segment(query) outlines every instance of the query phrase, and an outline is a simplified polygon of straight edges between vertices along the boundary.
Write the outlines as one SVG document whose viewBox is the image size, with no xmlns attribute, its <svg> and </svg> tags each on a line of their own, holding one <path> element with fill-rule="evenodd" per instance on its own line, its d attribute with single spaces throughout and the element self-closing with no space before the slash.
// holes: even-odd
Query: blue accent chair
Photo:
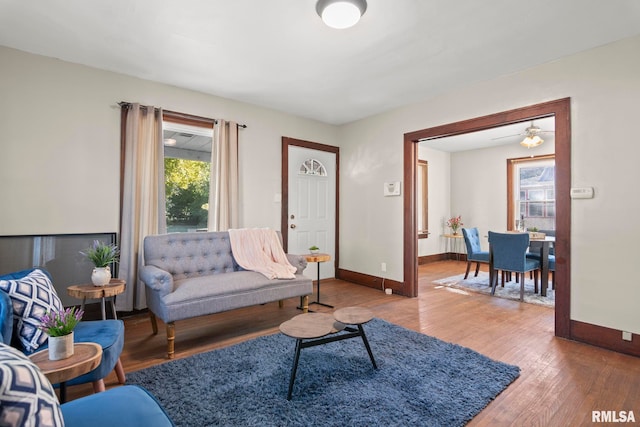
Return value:
<svg viewBox="0 0 640 427">
<path fill-rule="evenodd" d="M 65 383 L 69 385 L 74 385 L 88 383 L 92 383 L 94 392 L 101 392 L 105 390 L 104 379 L 111 371 L 115 370 L 119 383 L 124 384 L 126 380 L 120 357 L 124 344 L 124 323 L 120 320 L 80 321 L 74 330 L 74 342 L 94 342 L 101 345 L 103 351 L 101 363 L 97 368 L 90 372 Z M 12 301 L 6 292 L 0 291 L 0 334 L 3 342 L 16 348 L 23 350 L 15 338 Z M 0 280 L 17 280 L 26 276 L 35 269 L 29 269 L 0 276 Z M 36 350 L 38 351 L 48 348 L 47 342 Z M 49 273 L 40 268 L 44 272 L 50 277 Z"/>
<path fill-rule="evenodd" d="M 83 397 L 61 405 L 61 410 L 66 427 L 111 427 L 115 426 L 122 427 L 140 427 L 144 426 L 155 427 L 174 427 L 175 425 L 156 398 L 141 386 L 133 385 L 127 385 L 110 389 L 104 392 Z"/>
<path fill-rule="evenodd" d="M 520 301 L 524 300 L 524 273 L 533 271 L 535 287 L 537 288 L 538 282 L 538 271 L 540 268 L 540 261 L 526 256 L 529 245 L 529 237 L 528 233 L 500 233 L 489 231 L 489 239 L 492 262 L 494 272 L 502 271 L 502 285 L 504 285 L 505 272 L 514 272 L 522 275 L 520 282 L 521 287 L 520 292 Z M 495 292 L 495 288 L 497 284 L 497 274 L 494 273 L 492 279 L 492 296 Z"/>
<path fill-rule="evenodd" d="M 53 386 L 39 368 L 22 351 L 0 342 L 0 383 L 0 417 L 3 425 L 37 426 L 96 427 L 170 427 L 175 425 L 156 398 L 143 387 L 134 385 L 119 386 L 104 392 L 82 397 L 60 405 Z"/>
<path fill-rule="evenodd" d="M 552 289 L 555 289 L 555 247 L 552 243 L 549 249 L 548 261 L 549 265 L 549 270 L 552 274 Z M 529 250 L 527 257 L 535 259 L 540 260 L 540 254 L 542 243 L 534 240 L 535 241 L 530 241 Z M 541 229 L 539 232 L 543 233 L 547 236 L 556 236 L 556 230 L 545 230 Z"/>
<path fill-rule="evenodd" d="M 488 251 L 482 251 L 479 236 L 478 228 L 462 228 L 462 231 L 466 247 L 467 257 L 467 264 L 464 279 L 467 279 L 470 269 L 471 263 L 476 262 L 475 277 L 477 277 L 479 272 L 480 263 L 484 263 L 489 264 L 490 259 L 490 255 Z"/>
</svg>

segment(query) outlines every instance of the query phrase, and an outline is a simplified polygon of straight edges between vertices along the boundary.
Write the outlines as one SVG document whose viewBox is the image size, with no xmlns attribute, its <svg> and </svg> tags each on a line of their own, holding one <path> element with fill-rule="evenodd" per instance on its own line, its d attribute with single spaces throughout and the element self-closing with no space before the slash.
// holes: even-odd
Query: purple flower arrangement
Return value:
<svg viewBox="0 0 640 427">
<path fill-rule="evenodd" d="M 57 337 L 70 334 L 81 319 L 85 311 L 72 307 L 61 310 L 52 312 L 47 312 L 40 320 L 40 325 L 37 327 L 51 337 Z"/>
</svg>

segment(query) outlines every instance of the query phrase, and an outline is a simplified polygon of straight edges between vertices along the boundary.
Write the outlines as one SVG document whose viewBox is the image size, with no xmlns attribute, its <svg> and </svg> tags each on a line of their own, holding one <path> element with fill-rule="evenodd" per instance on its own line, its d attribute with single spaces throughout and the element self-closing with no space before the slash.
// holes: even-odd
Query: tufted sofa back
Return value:
<svg viewBox="0 0 640 427">
<path fill-rule="evenodd" d="M 144 257 L 145 265 L 153 265 L 172 274 L 174 281 L 188 278 L 243 270 L 236 262 L 232 254 L 228 232 L 192 232 L 188 233 L 176 233 L 146 236 L 144 240 Z"/>
</svg>

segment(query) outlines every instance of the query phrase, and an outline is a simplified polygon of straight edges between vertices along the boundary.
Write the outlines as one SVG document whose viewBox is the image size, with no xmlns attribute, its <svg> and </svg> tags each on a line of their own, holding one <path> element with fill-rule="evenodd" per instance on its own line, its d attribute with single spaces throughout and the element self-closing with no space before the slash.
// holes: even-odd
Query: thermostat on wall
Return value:
<svg viewBox="0 0 640 427">
<path fill-rule="evenodd" d="M 570 193 L 570 197 L 573 199 L 589 199 L 594 197 L 594 191 L 593 187 L 577 187 L 575 188 L 571 188 Z"/>
<path fill-rule="evenodd" d="M 401 183 L 399 182 L 387 182 L 389 183 L 384 183 L 384 196 L 399 196 L 400 194 Z"/>
</svg>

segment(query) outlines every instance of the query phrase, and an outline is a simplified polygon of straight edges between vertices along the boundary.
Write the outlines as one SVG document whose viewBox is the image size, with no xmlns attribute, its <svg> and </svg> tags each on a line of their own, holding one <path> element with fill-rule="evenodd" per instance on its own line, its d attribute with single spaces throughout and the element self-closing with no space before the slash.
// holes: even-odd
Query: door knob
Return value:
<svg viewBox="0 0 640 427">
<path fill-rule="evenodd" d="M 295 224 L 291 224 L 290 227 L 291 229 L 295 229 L 296 227 L 296 225 Z"/>
</svg>

